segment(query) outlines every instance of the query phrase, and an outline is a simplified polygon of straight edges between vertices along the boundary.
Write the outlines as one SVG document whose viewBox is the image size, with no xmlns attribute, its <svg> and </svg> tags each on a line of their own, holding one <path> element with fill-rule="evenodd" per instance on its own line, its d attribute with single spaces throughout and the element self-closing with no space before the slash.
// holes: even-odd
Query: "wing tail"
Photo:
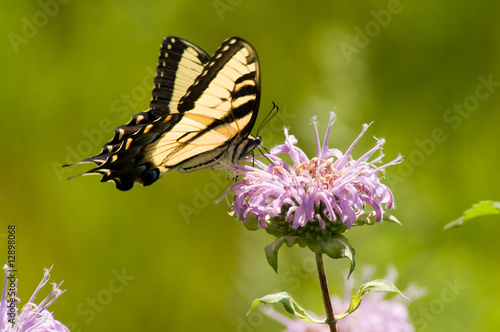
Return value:
<svg viewBox="0 0 500 332">
<path fill-rule="evenodd" d="M 113 181 L 118 189 L 125 191 L 131 189 L 136 182 L 145 185 L 149 185 L 156 181 L 158 178 L 172 170 L 171 168 L 163 167 L 152 161 L 147 152 L 150 147 L 151 143 L 157 141 L 165 131 L 169 131 L 179 120 L 181 116 L 178 114 L 163 116 L 152 123 L 143 125 L 134 133 L 126 134 L 126 138 L 123 138 L 112 145 L 108 144 L 104 146 L 100 154 L 72 164 L 65 165 L 62 167 L 78 164 L 89 163 L 93 163 L 98 166 L 84 173 L 74 176 L 93 174 L 102 175 L 101 182 Z M 115 129 L 115 138 L 109 143 L 112 143 L 120 133 L 122 128 L 127 126 L 123 126 Z"/>
</svg>

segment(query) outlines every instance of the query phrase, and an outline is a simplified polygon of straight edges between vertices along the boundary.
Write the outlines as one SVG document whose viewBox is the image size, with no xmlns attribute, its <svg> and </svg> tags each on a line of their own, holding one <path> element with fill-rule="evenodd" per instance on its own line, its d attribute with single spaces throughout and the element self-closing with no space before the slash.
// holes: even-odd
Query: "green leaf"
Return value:
<svg viewBox="0 0 500 332">
<path fill-rule="evenodd" d="M 391 283 L 385 280 L 377 279 L 363 284 L 355 295 L 351 297 L 350 304 L 348 308 L 345 312 L 341 314 L 336 316 L 336 319 L 341 319 L 347 316 L 358 308 L 361 303 L 362 298 L 367 294 L 371 292 L 378 292 L 395 293 L 400 295 L 408 300 L 408 298 L 401 293 L 398 288 Z"/>
<path fill-rule="evenodd" d="M 473 205 L 471 209 L 464 211 L 464 215 L 457 219 L 445 225 L 444 227 L 445 231 L 447 229 L 458 227 L 467 221 L 481 216 L 487 215 L 500 214 L 500 202 L 482 201 L 477 204 Z"/>
<path fill-rule="evenodd" d="M 284 292 L 274 294 L 270 294 L 258 299 L 254 300 L 249 311 L 248 310 L 247 316 L 261 303 L 268 304 L 281 303 L 287 312 L 291 313 L 298 318 L 306 322 L 319 324 L 324 323 L 324 320 L 319 320 L 308 315 L 303 308 L 298 305 L 292 298 L 288 293 Z"/>
<path fill-rule="evenodd" d="M 285 235 L 278 238 L 272 243 L 269 245 L 265 247 L 265 252 L 268 262 L 274 270 L 277 274 L 278 272 L 278 252 L 282 245 L 282 244 L 286 242 L 289 247 L 294 246 L 292 245 L 296 243 L 298 237 L 296 236 Z"/>
<path fill-rule="evenodd" d="M 252 215 L 252 216 L 248 221 L 244 222 L 243 223 L 244 227 L 249 230 L 254 231 L 261 229 L 261 228 L 259 225 L 256 217 Z"/>
<path fill-rule="evenodd" d="M 261 228 L 258 223 L 257 219 L 253 214 L 248 221 L 244 222 L 243 222 L 239 219 L 239 215 L 234 211 L 228 211 L 227 213 L 237 221 L 240 223 L 242 223 L 248 230 L 255 231 L 260 229 Z"/>
<path fill-rule="evenodd" d="M 389 213 L 384 211 L 382 216 L 382 220 L 392 222 L 397 224 L 402 225 L 397 218 L 392 215 Z"/>
<path fill-rule="evenodd" d="M 376 220 L 376 212 L 374 211 L 368 211 L 362 213 L 358 215 L 356 220 L 355 225 L 359 226 L 367 224 L 368 225 L 372 225 L 376 223 L 375 218 Z M 392 222 L 401 225 L 401 224 L 396 217 L 385 211 L 382 214 L 382 220 Z"/>
<path fill-rule="evenodd" d="M 320 254 L 325 254 L 334 259 L 345 258 L 349 259 L 351 263 L 349 274 L 350 275 L 354 269 L 355 265 L 354 257 L 355 253 L 347 238 L 340 234 L 334 234 L 327 238 L 323 238 L 314 240 L 310 240 L 308 243 L 309 248 L 314 252 Z"/>
</svg>

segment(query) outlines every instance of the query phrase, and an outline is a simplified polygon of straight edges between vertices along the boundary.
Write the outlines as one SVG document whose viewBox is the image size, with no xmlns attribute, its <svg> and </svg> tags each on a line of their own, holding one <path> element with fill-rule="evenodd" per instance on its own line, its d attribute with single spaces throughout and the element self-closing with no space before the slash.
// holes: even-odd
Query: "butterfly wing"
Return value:
<svg viewBox="0 0 500 332">
<path fill-rule="evenodd" d="M 179 102 L 178 109 L 183 116 L 179 123 L 171 131 L 167 133 L 151 147 L 151 156 L 158 164 L 167 169 L 177 168 L 179 172 L 189 172 L 214 166 L 222 160 L 233 163 L 259 145 L 259 141 L 249 135 L 255 123 L 260 99 L 260 73 L 258 60 L 256 52 L 250 44 L 239 38 L 234 37 L 228 39 L 221 45 L 203 71 Z M 177 135 L 183 133 L 181 137 Z M 173 143 L 175 139 L 177 144 Z"/>
<path fill-rule="evenodd" d="M 176 37 L 168 37 L 162 42 L 157 69 L 157 74 L 154 80 L 155 86 L 153 90 L 151 103 L 149 112 L 158 117 L 172 113 L 178 113 L 178 103 L 202 72 L 205 66 L 210 60 L 210 56 L 200 48 L 192 43 L 183 39 Z"/>
<path fill-rule="evenodd" d="M 247 154 L 260 144 L 260 140 L 249 136 L 256 119 L 260 95 L 260 74 L 256 52 L 247 42 L 235 37 L 226 40 L 219 48 L 212 58 L 194 44 L 176 37 L 167 37 L 162 43 L 150 110 L 135 115 L 129 123 L 116 129 L 113 139 L 104 146 L 100 154 L 82 161 L 79 163 L 92 162 L 99 166 L 83 174 L 103 174 L 101 181 L 113 181 L 119 190 L 130 190 L 135 182 L 148 185 L 154 182 L 161 176 L 174 169 L 186 172 L 210 167 L 222 160 L 233 162 Z"/>
</svg>

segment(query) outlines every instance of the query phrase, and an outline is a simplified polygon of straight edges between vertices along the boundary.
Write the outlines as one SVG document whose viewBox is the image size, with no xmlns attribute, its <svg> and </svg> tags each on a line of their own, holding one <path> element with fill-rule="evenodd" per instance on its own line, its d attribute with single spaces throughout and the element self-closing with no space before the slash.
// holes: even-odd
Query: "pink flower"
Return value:
<svg viewBox="0 0 500 332">
<path fill-rule="evenodd" d="M 29 332 L 33 331 L 40 332 L 69 332 L 69 329 L 60 322 L 54 319 L 53 314 L 46 309 L 65 291 L 59 289 L 60 285 L 53 284 L 53 290 L 48 296 L 37 305 L 34 301 L 36 296 L 43 286 L 47 283 L 50 278 L 50 269 L 45 269 L 44 277 L 27 303 L 23 307 L 19 315 L 18 309 L 16 304 L 20 302 L 19 298 L 10 296 L 10 294 L 17 292 L 17 280 L 12 272 L 5 265 L 6 275 L 0 306 L 1 327 L 0 332 Z M 9 292 L 9 299 L 6 297 Z"/>
<path fill-rule="evenodd" d="M 285 129 L 285 143 L 274 148 L 265 157 L 272 162 L 268 165 L 258 160 L 246 159 L 256 165 L 235 165 L 227 166 L 243 177 L 231 186 L 226 193 L 234 196 L 232 208 L 239 219 L 245 222 L 255 215 L 259 227 L 266 228 L 277 221 L 287 223 L 295 230 L 310 223 L 319 225 L 322 230 L 331 222 L 349 229 L 365 211 L 366 206 L 371 206 L 375 214 L 375 222 L 381 221 L 384 209 L 393 208 L 393 196 L 389 188 L 379 181 L 386 167 L 400 163 L 403 157 L 399 157 L 388 163 L 380 165 L 383 156 L 382 147 L 385 143 L 384 139 L 377 139 L 374 147 L 357 159 L 350 156 L 354 147 L 370 126 L 365 124 L 361 133 L 344 153 L 337 149 L 331 149 L 327 146 L 330 129 L 335 119 L 334 113 L 332 113 L 326 135 L 322 146 L 319 139 L 315 118 L 313 120 L 317 145 L 317 156 L 310 159 L 297 145 L 297 139 Z M 291 160 L 290 164 L 282 158 L 283 153 Z M 379 155 L 370 160 L 375 151 L 380 151 Z"/>
</svg>

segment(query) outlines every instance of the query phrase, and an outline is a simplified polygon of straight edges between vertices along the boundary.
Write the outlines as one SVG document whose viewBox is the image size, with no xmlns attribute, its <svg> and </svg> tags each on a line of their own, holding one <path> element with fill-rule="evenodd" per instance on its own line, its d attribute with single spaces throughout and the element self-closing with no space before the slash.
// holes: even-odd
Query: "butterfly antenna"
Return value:
<svg viewBox="0 0 500 332">
<path fill-rule="evenodd" d="M 256 136 L 257 135 L 258 137 L 261 130 L 262 130 L 265 125 L 267 125 L 278 112 L 279 111 L 279 107 L 273 102 L 272 101 L 273 106 L 272 110 L 269 112 L 259 126 L 257 130 Z"/>
<path fill-rule="evenodd" d="M 271 110 L 266 116 L 259 126 L 257 130 L 257 131 L 256 135 L 259 136 L 260 131 L 264 128 L 265 124 L 266 126 L 278 112 L 279 111 L 279 107 L 273 102 L 272 101 L 273 107 Z M 257 147 L 260 152 L 260 154 L 266 158 L 274 167 L 276 165 L 268 158 L 266 154 L 270 154 L 270 149 L 269 151 L 266 147 L 262 146 L 262 148 L 266 153 L 264 153 L 261 149 L 261 147 Z M 252 151 L 252 156 L 254 160 L 255 158 L 253 153 Z"/>
</svg>

